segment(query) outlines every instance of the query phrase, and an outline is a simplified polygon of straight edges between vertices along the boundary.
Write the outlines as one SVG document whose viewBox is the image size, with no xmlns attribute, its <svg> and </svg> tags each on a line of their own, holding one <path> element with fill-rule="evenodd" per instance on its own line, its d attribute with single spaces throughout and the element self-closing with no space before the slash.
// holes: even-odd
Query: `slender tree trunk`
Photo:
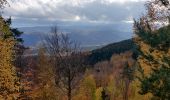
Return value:
<svg viewBox="0 0 170 100">
<path fill-rule="evenodd" d="M 71 100 L 71 95 L 72 91 L 71 86 L 71 79 L 69 74 L 68 81 L 68 93 L 67 94 L 68 100 Z"/>
<path fill-rule="evenodd" d="M 71 100 L 71 89 L 69 89 L 68 92 L 68 100 Z"/>
</svg>

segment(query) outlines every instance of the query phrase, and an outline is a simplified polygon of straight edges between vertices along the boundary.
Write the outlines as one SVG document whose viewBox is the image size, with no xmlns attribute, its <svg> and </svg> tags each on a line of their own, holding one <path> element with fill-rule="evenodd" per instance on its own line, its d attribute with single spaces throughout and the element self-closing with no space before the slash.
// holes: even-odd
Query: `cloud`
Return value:
<svg viewBox="0 0 170 100">
<path fill-rule="evenodd" d="M 145 0 L 15 0 L 10 2 L 10 7 L 7 7 L 4 12 L 4 16 L 13 16 L 11 17 L 17 20 L 24 19 L 35 21 L 36 20 L 47 21 L 76 21 L 94 23 L 113 23 L 125 21 L 126 22 L 131 22 L 133 17 L 134 18 L 135 18 L 141 14 L 144 10 L 144 9 L 143 5 Z"/>
<path fill-rule="evenodd" d="M 133 37 L 132 36 L 132 28 L 133 18 L 138 18 L 145 9 L 143 5 L 146 0 L 10 0 L 10 7 L 5 8 L 3 16 L 7 16 L 7 17 L 11 16 L 13 19 L 13 26 L 18 28 L 25 33 L 24 39 L 26 44 L 36 44 L 40 33 L 49 33 L 51 25 L 56 25 L 56 22 L 60 30 L 67 33 L 71 33 L 73 39 L 77 40 L 85 44 L 92 44 L 109 43 Z M 32 34 L 34 36 L 28 36 Z"/>
</svg>

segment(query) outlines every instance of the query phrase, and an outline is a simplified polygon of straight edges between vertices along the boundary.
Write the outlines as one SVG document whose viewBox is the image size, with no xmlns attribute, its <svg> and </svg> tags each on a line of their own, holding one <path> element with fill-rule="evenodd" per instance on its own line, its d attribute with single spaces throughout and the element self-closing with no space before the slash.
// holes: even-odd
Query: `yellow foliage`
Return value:
<svg viewBox="0 0 170 100">
<path fill-rule="evenodd" d="M 103 90 L 103 87 L 98 87 L 100 88 L 96 89 L 96 94 L 95 92 L 96 98 L 95 100 L 102 100 L 101 96 L 103 95 L 101 94 Z"/>
<path fill-rule="evenodd" d="M 31 96 L 33 97 L 33 100 L 61 100 L 59 99 L 58 98 L 57 92 L 58 94 L 57 88 L 54 88 L 56 87 L 46 85 L 46 86 L 40 88 L 34 91 Z"/>
<path fill-rule="evenodd" d="M 153 47 L 149 44 L 144 41 L 137 35 L 136 35 L 134 39 L 134 40 L 139 47 L 140 51 L 144 54 L 142 55 L 140 55 L 137 60 L 137 64 L 141 67 L 144 72 L 143 74 L 148 77 L 152 72 L 153 70 L 151 69 L 158 69 L 162 66 L 160 65 L 164 65 L 168 67 L 168 64 L 167 66 L 163 59 L 165 58 L 163 57 L 170 57 L 170 50 L 169 48 L 168 52 L 164 50 L 161 50 L 155 47 Z M 140 83 L 138 80 L 136 80 L 131 84 L 130 88 L 131 88 L 133 92 L 130 98 L 132 99 L 130 100 L 135 100 L 139 98 L 141 99 L 139 100 L 149 100 L 153 97 L 151 93 L 149 93 L 145 95 L 140 95 L 138 94 Z M 140 72 L 136 72 L 136 76 L 141 77 L 141 73 Z M 152 60 L 145 59 L 147 58 L 144 56 L 146 56 Z"/>
<path fill-rule="evenodd" d="M 73 99 L 74 100 L 94 100 L 95 98 L 96 85 L 93 75 L 89 75 L 85 76 L 85 77 L 81 84 L 80 83 L 80 88 L 77 94 Z"/>
<path fill-rule="evenodd" d="M 137 92 L 139 92 L 139 88 L 140 82 L 137 80 L 136 80 L 132 81 L 132 83 L 130 85 L 130 89 L 129 100 L 147 100 L 151 100 L 152 94 L 141 95 Z M 139 99 L 139 98 L 140 98 L 141 99 Z"/>
<path fill-rule="evenodd" d="M 155 60 L 151 61 L 150 61 L 144 58 L 143 56 L 139 56 L 138 60 L 138 64 L 143 67 L 142 68 L 144 71 L 144 75 L 148 76 L 151 72 L 152 74 L 152 70 L 150 69 L 155 68 L 153 69 L 158 68 L 161 66 L 159 65 L 164 65 L 168 67 L 168 65 L 164 62 L 163 58 L 164 60 L 164 57 L 170 57 L 170 50 L 169 48 L 167 53 L 167 51 L 160 50 L 156 48 L 152 48 L 151 46 L 146 43 L 142 41 L 139 41 L 141 40 L 137 38 L 140 38 L 136 36 L 136 38 L 135 36 L 136 40 L 135 42 L 139 45 L 140 49 L 144 54 L 145 55 L 149 55 Z M 155 61 L 157 62 L 154 62 Z"/>
<path fill-rule="evenodd" d="M 0 37 L 0 60 L 1 58 L 0 63 L 0 89 L 1 87 L 0 95 L 5 98 L 7 98 L 10 94 L 10 97 L 12 96 L 14 99 L 15 95 L 11 95 L 11 94 L 13 94 L 18 91 L 19 91 L 19 84 L 18 77 L 16 75 L 16 70 L 13 64 L 15 52 L 14 51 L 15 40 L 11 38 L 5 39 L 5 40 Z"/>
<path fill-rule="evenodd" d="M 38 58 L 37 79 L 39 84 L 37 85 L 37 89 L 32 92 L 32 97 L 36 100 L 60 100 L 56 98 L 58 97 L 57 92 L 58 92 L 56 87 L 55 84 L 55 74 L 53 69 L 52 66 L 50 66 L 48 58 L 45 54 L 45 49 L 43 48 L 41 48 L 39 49 Z"/>
<path fill-rule="evenodd" d="M 2 37 L 6 35 L 7 37 L 7 35 L 11 35 L 12 34 L 10 30 L 10 28 L 8 24 L 7 25 L 5 21 L 0 15 L 0 36 L 2 36 Z"/>
</svg>

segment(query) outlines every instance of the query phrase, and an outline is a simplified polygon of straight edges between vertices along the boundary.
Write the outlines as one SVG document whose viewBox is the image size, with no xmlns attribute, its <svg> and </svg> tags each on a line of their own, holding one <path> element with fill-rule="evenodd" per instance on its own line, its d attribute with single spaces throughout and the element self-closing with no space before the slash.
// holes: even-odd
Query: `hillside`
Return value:
<svg viewBox="0 0 170 100">
<path fill-rule="evenodd" d="M 93 50 L 92 50 L 90 55 L 88 56 L 88 60 L 90 64 L 94 64 L 98 62 L 106 60 L 110 60 L 111 56 L 114 54 L 118 54 L 122 53 L 126 51 L 132 50 L 133 46 L 133 42 L 132 39 L 127 39 L 129 40 L 120 41 L 122 42 L 113 43 L 99 49 Z"/>
<path fill-rule="evenodd" d="M 127 51 L 129 51 L 133 49 L 133 43 L 132 39 L 127 39 L 129 40 L 126 40 L 114 43 L 109 44 L 105 46 L 87 47 L 83 47 L 83 50 L 87 56 L 85 57 L 87 57 L 86 60 L 89 64 L 93 64 L 92 65 L 97 63 L 101 61 L 110 60 L 110 58 L 111 58 L 113 54 L 118 54 L 123 53 Z M 30 48 L 32 49 L 26 50 L 24 54 L 27 55 L 36 55 L 38 54 L 38 50 L 35 48 Z"/>
</svg>

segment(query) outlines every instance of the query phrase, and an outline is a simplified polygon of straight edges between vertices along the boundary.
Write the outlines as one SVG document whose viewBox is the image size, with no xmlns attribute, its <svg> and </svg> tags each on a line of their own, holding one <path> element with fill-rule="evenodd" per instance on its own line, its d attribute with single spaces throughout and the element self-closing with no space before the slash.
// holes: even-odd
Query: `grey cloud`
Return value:
<svg viewBox="0 0 170 100">
<path fill-rule="evenodd" d="M 93 2 L 87 3 L 82 6 L 75 6 L 71 4 L 69 5 L 68 3 L 64 4 L 57 4 L 52 0 L 51 3 L 43 3 L 43 1 L 39 0 L 37 0 L 38 7 L 34 6 L 28 6 L 27 9 L 23 10 L 19 10 L 17 11 L 13 10 L 12 11 L 13 7 L 7 9 L 5 15 L 8 16 L 12 16 L 19 19 L 21 18 L 36 19 L 40 19 L 59 20 L 74 20 L 75 18 L 75 16 L 79 16 L 81 20 L 80 21 L 92 21 L 115 22 L 119 22 L 123 20 L 130 20 L 127 18 L 135 17 L 135 18 L 144 11 L 143 3 L 145 3 L 141 1 L 139 2 L 126 2 L 125 4 L 117 3 L 111 3 L 107 4 L 100 2 L 103 0 L 94 0 Z M 25 3 L 25 5 L 29 5 L 29 3 Z"/>
<path fill-rule="evenodd" d="M 112 3 L 113 4 L 107 5 L 103 4 L 97 1 L 95 2 L 94 2 L 85 6 L 84 8 L 75 8 L 73 9 L 69 8 L 65 10 L 68 10 L 68 12 L 71 12 L 75 14 L 75 15 L 79 15 L 80 17 L 84 16 L 88 19 L 90 20 L 94 20 L 101 21 L 101 20 L 106 21 L 114 21 L 112 22 L 118 21 L 127 20 L 128 17 L 133 16 L 131 17 L 136 17 L 138 16 L 140 11 L 143 10 L 142 7 L 144 5 L 138 3 L 132 2 L 129 3 L 124 5 L 120 4 L 116 4 Z M 73 11 L 70 11 L 71 10 Z"/>
</svg>

